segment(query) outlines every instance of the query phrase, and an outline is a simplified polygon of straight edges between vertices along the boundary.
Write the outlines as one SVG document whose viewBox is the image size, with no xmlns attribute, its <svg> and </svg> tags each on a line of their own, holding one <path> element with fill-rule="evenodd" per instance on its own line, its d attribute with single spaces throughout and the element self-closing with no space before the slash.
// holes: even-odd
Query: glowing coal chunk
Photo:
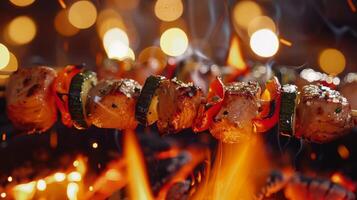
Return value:
<svg viewBox="0 0 357 200">
<path fill-rule="evenodd" d="M 68 17 L 70 23 L 77 28 L 81 29 L 85 29 L 90 27 L 95 23 L 97 16 L 97 12 L 96 8 L 93 4 L 92 2 L 83 0 L 84 1 L 78 1 L 73 4 L 70 8 L 69 10 Z"/>
<path fill-rule="evenodd" d="M 279 42 L 278 38 L 275 33 L 268 29 L 262 29 L 253 33 L 252 37 L 250 39 L 250 46 L 254 53 L 261 57 L 270 57 L 274 56 L 277 52 L 279 48 Z"/>
<path fill-rule="evenodd" d="M 171 28 L 167 30 L 161 35 L 160 42 L 160 46 L 163 51 L 164 52 L 168 55 L 173 56 L 179 56 L 183 54 L 186 51 L 188 47 L 188 39 L 186 33 L 182 30 L 178 28 Z"/>
</svg>

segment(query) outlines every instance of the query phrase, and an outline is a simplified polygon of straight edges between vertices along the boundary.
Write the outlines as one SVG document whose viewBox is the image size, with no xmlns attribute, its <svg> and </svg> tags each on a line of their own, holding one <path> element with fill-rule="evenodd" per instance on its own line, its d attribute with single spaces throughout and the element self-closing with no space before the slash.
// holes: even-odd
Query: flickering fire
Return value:
<svg viewBox="0 0 357 200">
<path fill-rule="evenodd" d="M 130 199 L 134 199 L 149 200 L 154 198 L 150 190 L 149 184 L 146 171 L 144 162 L 141 153 L 139 145 L 136 139 L 135 133 L 131 131 L 126 131 L 124 137 L 124 154 L 125 160 L 127 164 L 127 174 L 129 182 L 128 183 L 128 190 Z"/>
<path fill-rule="evenodd" d="M 245 62 L 244 61 L 240 47 L 238 38 L 236 36 L 232 38 L 231 42 L 227 59 L 227 65 L 230 66 L 231 66 L 241 71 L 244 71 L 247 67 Z"/>
<path fill-rule="evenodd" d="M 193 199 L 204 199 L 208 198 L 213 200 L 224 199 L 253 199 L 255 193 L 257 180 L 256 179 L 256 175 L 261 175 L 269 171 L 269 165 L 264 150 L 265 150 L 264 145 L 259 136 L 255 136 L 247 141 L 236 144 L 229 144 L 219 143 L 218 149 L 211 172 L 206 177 L 206 182 L 201 183 L 199 190 L 194 194 Z"/>
</svg>

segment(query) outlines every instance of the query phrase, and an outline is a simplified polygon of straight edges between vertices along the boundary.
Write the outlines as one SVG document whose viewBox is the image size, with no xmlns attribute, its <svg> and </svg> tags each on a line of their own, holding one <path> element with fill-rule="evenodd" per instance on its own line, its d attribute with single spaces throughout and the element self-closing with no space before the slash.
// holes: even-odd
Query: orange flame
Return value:
<svg viewBox="0 0 357 200">
<path fill-rule="evenodd" d="M 330 178 L 332 182 L 337 183 L 345 187 L 351 191 L 356 191 L 357 185 L 357 184 L 339 172 L 335 172 L 331 177 L 332 178 Z"/>
<path fill-rule="evenodd" d="M 228 55 L 227 60 L 227 65 L 230 66 L 231 66 L 239 70 L 240 71 L 245 71 L 246 67 L 246 63 L 244 61 L 240 47 L 238 38 L 235 36 L 234 36 L 231 41 Z"/>
<path fill-rule="evenodd" d="M 128 184 L 129 199 L 152 200 L 153 196 L 150 190 L 147 175 L 145 170 L 145 166 L 144 161 L 141 154 L 139 145 L 136 138 L 134 131 L 126 131 L 124 137 L 124 156 L 126 160 L 127 166 L 127 176 L 129 181 Z"/>
<path fill-rule="evenodd" d="M 198 191 L 194 194 L 193 199 L 204 199 L 208 197 L 213 200 L 224 199 L 253 199 L 256 192 L 256 175 L 261 175 L 267 171 L 269 171 L 268 163 L 264 151 L 264 146 L 261 140 L 257 135 L 255 137 L 243 143 L 233 144 L 226 144 L 220 143 L 218 149 L 217 155 L 213 165 L 212 171 L 206 179 L 208 180 L 206 184 L 202 183 Z"/>
</svg>

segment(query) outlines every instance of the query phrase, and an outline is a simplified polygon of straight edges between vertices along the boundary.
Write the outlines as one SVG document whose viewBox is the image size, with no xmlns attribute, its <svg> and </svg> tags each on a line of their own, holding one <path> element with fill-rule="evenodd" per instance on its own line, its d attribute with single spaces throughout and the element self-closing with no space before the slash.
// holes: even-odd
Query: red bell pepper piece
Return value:
<svg viewBox="0 0 357 200">
<path fill-rule="evenodd" d="M 72 122 L 71 117 L 69 113 L 68 100 L 68 94 L 71 81 L 73 77 L 77 74 L 81 72 L 81 68 L 79 66 L 69 65 L 59 72 L 57 77 L 54 82 L 52 88 L 54 95 L 56 104 L 61 114 L 61 118 L 62 122 L 65 126 L 70 127 L 72 126 Z"/>
<path fill-rule="evenodd" d="M 224 97 L 225 92 L 223 83 L 219 77 L 217 77 L 210 85 L 209 92 L 207 96 L 207 102 L 205 105 L 201 103 L 200 109 L 199 107 L 197 119 L 194 124 L 193 129 L 194 132 L 200 132 L 204 131 L 208 129 L 212 122 L 214 117 L 217 115 L 221 108 Z"/>
<path fill-rule="evenodd" d="M 262 110 L 254 120 L 253 118 L 253 123 L 257 132 L 261 132 L 259 133 L 265 132 L 272 128 L 278 123 L 279 119 L 280 108 L 281 96 L 281 86 L 277 78 L 275 77 L 271 80 L 269 80 L 266 84 L 266 88 L 263 93 L 261 98 L 263 103 L 262 106 Z"/>
</svg>

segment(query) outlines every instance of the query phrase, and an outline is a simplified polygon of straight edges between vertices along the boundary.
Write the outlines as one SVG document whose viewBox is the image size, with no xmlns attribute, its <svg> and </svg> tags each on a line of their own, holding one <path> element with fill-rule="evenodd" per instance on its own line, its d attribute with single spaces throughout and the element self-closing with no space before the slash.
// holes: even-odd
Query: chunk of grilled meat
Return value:
<svg viewBox="0 0 357 200">
<path fill-rule="evenodd" d="M 296 136 L 302 138 L 319 143 L 328 142 L 337 138 L 345 134 L 353 125 L 351 114 L 351 107 L 347 100 L 336 91 L 321 85 L 307 85 L 302 88 L 300 103 L 297 108 Z"/>
<path fill-rule="evenodd" d="M 210 127 L 210 131 L 213 136 L 225 143 L 235 143 L 245 139 L 249 138 L 253 132 L 253 128 L 252 119 L 257 116 L 259 107 L 259 100 L 261 92 L 260 86 L 255 82 L 236 82 L 228 84 L 225 88 L 226 90 L 221 110 L 214 119 L 213 123 Z"/>
<path fill-rule="evenodd" d="M 140 94 L 141 86 L 136 81 L 129 79 L 120 79 L 118 80 L 106 80 L 100 82 L 90 90 L 86 107 L 88 112 L 88 118 L 92 123 L 94 125 L 100 128 L 113 128 L 122 130 L 125 129 L 135 129 L 137 125 L 137 122 L 135 118 L 135 107 L 137 98 Z"/>
<path fill-rule="evenodd" d="M 160 133 L 176 133 L 184 129 L 191 127 L 196 117 L 203 93 L 200 89 L 196 87 L 191 83 L 187 84 L 182 82 L 175 79 L 170 80 L 166 80 L 162 81 L 158 90 L 158 120 L 157 125 Z"/>
<path fill-rule="evenodd" d="M 15 128 L 29 133 L 46 131 L 48 129 L 54 124 L 57 118 L 56 112 L 57 114 L 54 97 L 52 94 L 51 85 L 56 77 L 56 71 L 51 68 L 43 66 L 38 67 L 28 68 L 21 68 L 10 77 L 6 92 L 7 110 L 8 117 L 12 122 Z"/>
</svg>

